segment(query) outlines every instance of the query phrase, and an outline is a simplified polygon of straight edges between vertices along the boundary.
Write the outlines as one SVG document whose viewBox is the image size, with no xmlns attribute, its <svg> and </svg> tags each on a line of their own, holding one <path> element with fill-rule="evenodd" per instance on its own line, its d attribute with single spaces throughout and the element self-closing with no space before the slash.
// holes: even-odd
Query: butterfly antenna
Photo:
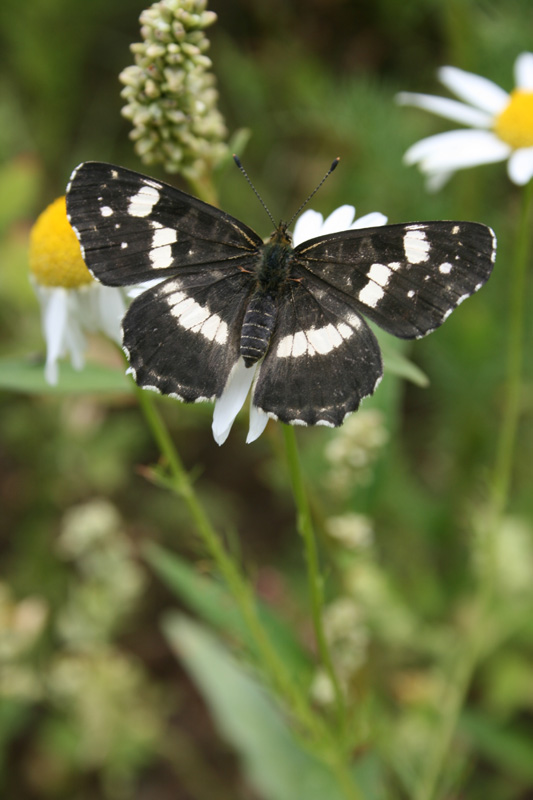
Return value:
<svg viewBox="0 0 533 800">
<path fill-rule="evenodd" d="M 241 162 L 237 155 L 233 153 L 233 158 L 236 165 L 242 173 L 246 179 L 255 194 L 268 215 L 274 226 L 276 227 L 276 223 L 271 213 L 257 190 L 253 184 Z"/>
<path fill-rule="evenodd" d="M 337 157 L 332 163 L 329 169 L 314 190 L 310 194 L 293 215 L 287 225 L 288 228 L 293 221 L 312 198 L 318 191 L 322 186 L 331 173 L 335 170 L 339 163 L 341 157 Z"/>
</svg>

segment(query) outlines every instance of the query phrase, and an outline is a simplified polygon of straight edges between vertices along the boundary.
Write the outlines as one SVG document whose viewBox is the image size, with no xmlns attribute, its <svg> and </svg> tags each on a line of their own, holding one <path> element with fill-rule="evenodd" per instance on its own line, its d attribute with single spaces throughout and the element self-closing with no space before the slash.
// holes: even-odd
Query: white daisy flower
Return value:
<svg viewBox="0 0 533 800">
<path fill-rule="evenodd" d="M 407 150 L 404 159 L 407 164 L 416 164 L 428 178 L 428 188 L 435 190 L 441 187 L 455 171 L 473 166 L 507 160 L 508 175 L 516 185 L 525 185 L 533 177 L 533 53 L 526 52 L 517 57 L 514 67 L 516 88 L 508 93 L 488 79 L 451 66 L 442 67 L 438 72 L 439 80 L 463 102 L 438 96 L 403 92 L 397 95 L 397 101 L 403 105 L 412 105 L 470 127 L 470 129 L 455 130 L 422 139 Z"/>
<path fill-rule="evenodd" d="M 214 438 L 219 445 L 225 443 L 235 419 L 245 402 L 260 367 L 260 362 L 249 368 L 245 367 L 243 359 L 239 358 L 232 370 L 222 395 L 215 403 L 212 428 Z M 309 209 L 299 217 L 294 227 L 293 246 L 297 246 L 308 239 L 344 230 L 378 226 L 386 224 L 387 218 L 379 212 L 373 212 L 355 220 L 355 207 L 348 205 L 343 205 L 337 209 L 324 220 L 322 214 Z M 254 405 L 251 398 L 250 407 L 250 419 L 249 430 L 246 441 L 250 443 L 256 440 L 263 432 L 268 421 L 268 415 Z"/>
<path fill-rule="evenodd" d="M 30 239 L 29 261 L 31 273 L 31 279 L 41 306 L 42 326 L 47 348 L 45 375 L 47 382 L 53 385 L 57 384 L 59 375 L 58 364 L 59 359 L 69 354 L 74 368 L 80 370 L 84 367 L 87 344 L 85 333 L 101 331 L 116 342 L 121 343 L 121 323 L 126 307 L 122 289 L 104 286 L 93 279 L 83 261 L 78 241 L 67 219 L 65 197 L 60 197 L 44 210 L 32 228 Z"/>
</svg>

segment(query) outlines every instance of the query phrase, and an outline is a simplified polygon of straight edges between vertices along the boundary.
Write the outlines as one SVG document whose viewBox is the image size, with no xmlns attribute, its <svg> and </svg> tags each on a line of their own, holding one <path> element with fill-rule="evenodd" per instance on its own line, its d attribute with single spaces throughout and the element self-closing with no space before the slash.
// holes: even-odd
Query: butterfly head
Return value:
<svg viewBox="0 0 533 800">
<path fill-rule="evenodd" d="M 277 227 L 272 233 L 269 238 L 269 244 L 275 244 L 280 245 L 286 247 L 292 247 L 292 234 L 288 231 L 288 227 L 287 223 L 281 221 Z"/>
<path fill-rule="evenodd" d="M 320 188 L 328 177 L 338 165 L 340 158 L 337 157 L 333 162 L 321 181 L 300 206 L 290 219 L 288 223 L 281 221 L 265 244 L 279 245 L 286 248 L 292 248 L 292 234 L 287 230 L 294 220 Z M 264 209 L 273 223 L 275 224 L 274 218 L 257 190 L 250 179 L 239 158 L 236 154 L 233 154 L 233 158 L 236 165 L 243 175 L 256 195 Z"/>
</svg>

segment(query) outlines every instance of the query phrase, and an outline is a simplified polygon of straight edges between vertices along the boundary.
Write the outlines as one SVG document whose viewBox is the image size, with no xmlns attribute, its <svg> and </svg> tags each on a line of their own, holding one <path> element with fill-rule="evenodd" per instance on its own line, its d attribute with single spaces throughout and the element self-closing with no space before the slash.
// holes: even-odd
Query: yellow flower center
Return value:
<svg viewBox="0 0 533 800">
<path fill-rule="evenodd" d="M 515 148 L 533 147 L 533 91 L 516 89 L 511 92 L 509 105 L 497 116 L 494 125 L 494 131 L 500 139 Z"/>
<path fill-rule="evenodd" d="M 30 235 L 29 264 L 32 273 L 38 283 L 45 286 L 58 286 L 70 289 L 78 288 L 91 283 L 93 279 L 82 258 L 79 244 L 73 230 L 68 221 L 66 214 L 66 201 L 64 196 L 57 199 L 42 212 L 33 226 Z"/>
</svg>

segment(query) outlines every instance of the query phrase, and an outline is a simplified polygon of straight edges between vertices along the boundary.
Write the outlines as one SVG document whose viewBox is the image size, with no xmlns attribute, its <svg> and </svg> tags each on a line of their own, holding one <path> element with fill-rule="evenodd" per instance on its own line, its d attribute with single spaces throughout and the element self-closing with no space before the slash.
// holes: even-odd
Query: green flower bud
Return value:
<svg viewBox="0 0 533 800">
<path fill-rule="evenodd" d="M 205 10 L 206 0 L 160 0 L 140 15 L 142 42 L 130 46 L 136 63 L 124 69 L 119 77 L 123 87 L 121 95 L 126 101 L 121 113 L 134 124 L 130 136 L 135 143 L 135 150 L 145 164 L 162 164 L 168 172 L 179 172 L 192 181 L 199 181 L 227 156 L 227 131 L 224 120 L 217 107 L 218 93 L 215 87 L 215 79 L 211 72 L 212 62 L 205 54 L 210 44 L 203 30 L 216 21 L 216 13 Z"/>
</svg>

